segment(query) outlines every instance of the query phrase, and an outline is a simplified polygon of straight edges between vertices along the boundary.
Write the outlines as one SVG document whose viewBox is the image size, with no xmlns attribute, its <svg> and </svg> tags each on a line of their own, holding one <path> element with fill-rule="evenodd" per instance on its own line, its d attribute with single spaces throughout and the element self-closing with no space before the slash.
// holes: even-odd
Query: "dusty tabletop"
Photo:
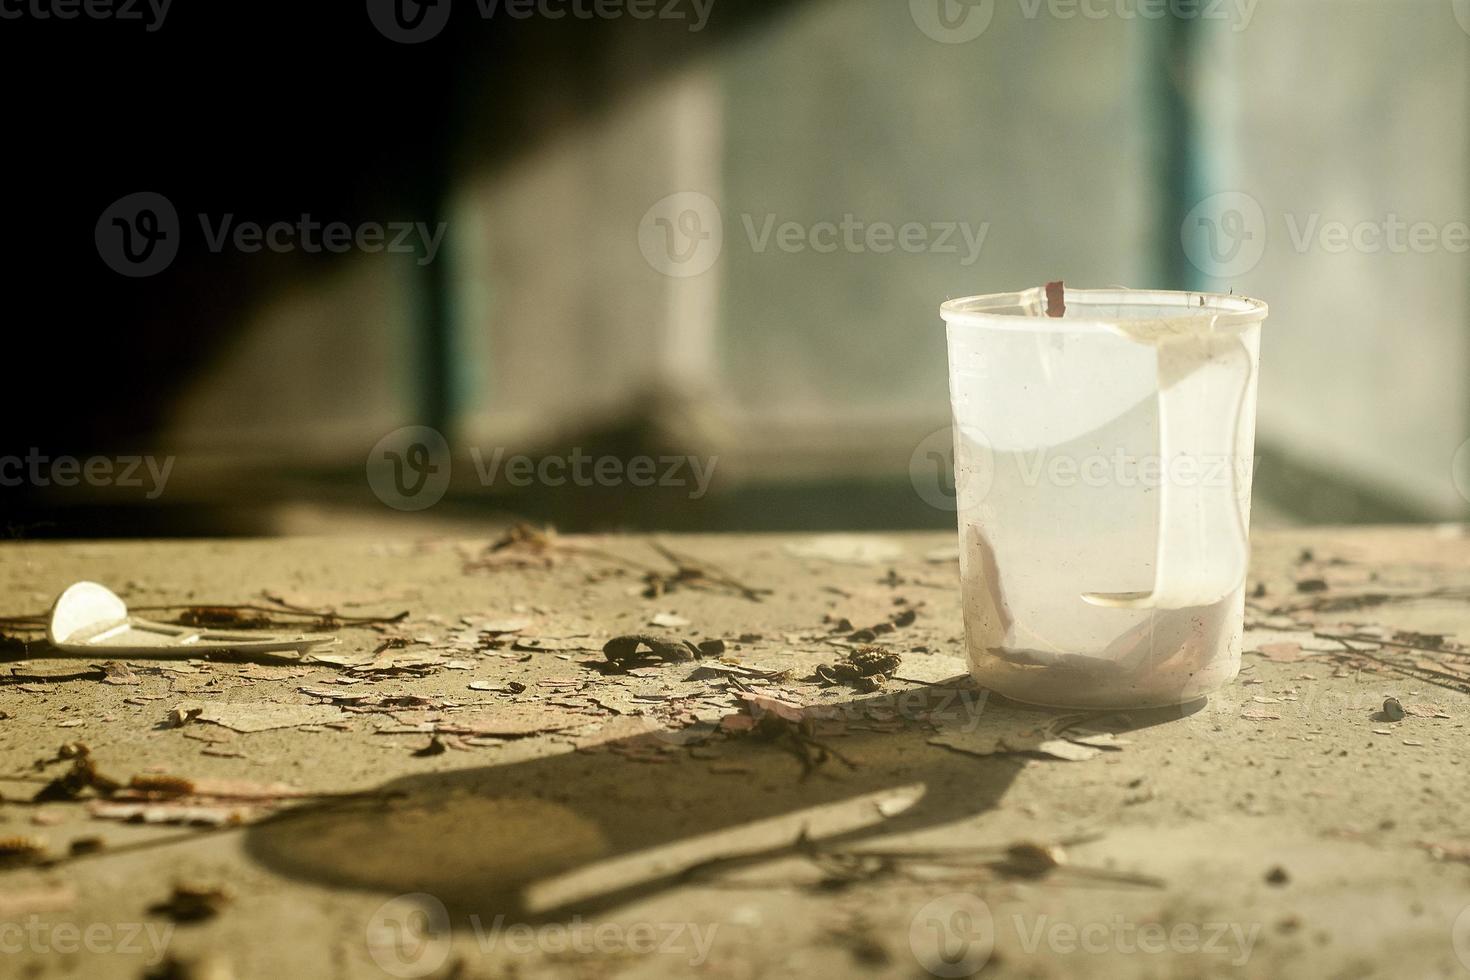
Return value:
<svg viewBox="0 0 1470 980">
<path fill-rule="evenodd" d="M 30 977 L 719 976 L 1470 976 L 1470 787 L 1466 752 L 1470 688 L 1470 539 L 1459 528 L 1316 530 L 1260 535 L 1255 542 L 1242 671 L 1233 685 L 1202 703 L 1148 711 L 1068 715 L 1008 703 L 968 681 L 953 535 L 562 537 L 525 527 L 499 539 L 14 543 L 0 548 L 5 643 L 0 678 L 0 976 Z M 109 657 L 105 649 L 61 655 L 39 629 L 52 598 L 79 579 L 108 585 L 137 616 L 206 628 L 329 632 L 337 641 L 304 654 Z"/>
</svg>

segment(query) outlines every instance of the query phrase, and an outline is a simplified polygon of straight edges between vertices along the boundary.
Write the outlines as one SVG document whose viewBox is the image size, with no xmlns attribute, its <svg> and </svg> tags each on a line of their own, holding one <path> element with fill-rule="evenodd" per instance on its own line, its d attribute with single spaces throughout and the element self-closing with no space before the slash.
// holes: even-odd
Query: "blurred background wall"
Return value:
<svg viewBox="0 0 1470 980">
<path fill-rule="evenodd" d="M 948 400 L 939 301 L 1064 279 L 1071 285 L 1233 290 L 1271 303 L 1263 345 L 1255 519 L 1265 523 L 1461 519 L 1470 507 L 1470 388 L 1469 189 L 1470 0 L 639 0 L 524 0 L 524 4 L 400 0 L 309 12 L 287 5 L 171 10 L 153 23 L 29 16 L 0 21 L 0 75 L 20 97 L 7 129 L 11 361 L 17 396 L 0 445 L 1 496 L 11 535 L 312 533 L 424 520 L 455 527 L 528 516 L 570 528 L 948 527 Z M 708 485 L 653 485 L 564 478 L 572 456 L 698 460 Z M 55 478 L 60 457 L 171 460 L 164 486 Z M 173 232 L 176 255 L 156 269 L 117 251 L 142 208 Z M 432 507 L 407 500 L 386 466 L 421 445 L 434 458 Z M 562 465 L 525 480 L 490 466 L 518 455 Z M 339 223 L 354 240 L 333 252 L 302 226 Z M 242 224 L 287 227 L 269 241 L 214 235 Z"/>
</svg>

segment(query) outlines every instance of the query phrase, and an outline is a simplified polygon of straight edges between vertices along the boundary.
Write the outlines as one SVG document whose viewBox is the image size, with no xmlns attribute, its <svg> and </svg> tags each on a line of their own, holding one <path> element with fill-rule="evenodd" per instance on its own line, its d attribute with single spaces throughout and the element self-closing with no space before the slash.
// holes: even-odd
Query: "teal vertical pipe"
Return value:
<svg viewBox="0 0 1470 980">
<path fill-rule="evenodd" d="M 1192 207 L 1210 192 L 1206 189 L 1207 164 L 1195 86 L 1203 39 L 1199 17 L 1180 17 L 1172 13 L 1155 21 L 1144 21 L 1147 40 L 1144 60 L 1143 95 L 1153 139 L 1153 166 L 1156 179 L 1153 269 L 1156 281 L 1163 288 L 1190 290 L 1207 288 L 1203 273 L 1190 263 L 1182 248 L 1180 230 L 1185 217 Z"/>
<path fill-rule="evenodd" d="M 420 422 L 448 435 L 452 423 L 451 335 L 448 263 L 449 257 L 446 253 L 447 235 L 434 259 L 417 267 L 415 292 L 417 320 L 415 360 L 416 402 Z M 424 184 L 416 213 L 424 214 L 430 228 L 444 227 L 449 190 L 447 182 L 437 173 Z"/>
</svg>

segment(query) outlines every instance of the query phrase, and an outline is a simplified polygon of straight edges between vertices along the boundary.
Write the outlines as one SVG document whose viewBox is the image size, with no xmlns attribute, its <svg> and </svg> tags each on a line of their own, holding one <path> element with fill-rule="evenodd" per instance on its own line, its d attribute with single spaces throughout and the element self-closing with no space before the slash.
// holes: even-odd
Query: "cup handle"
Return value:
<svg viewBox="0 0 1470 980">
<path fill-rule="evenodd" d="M 1139 609 L 1179 609 L 1213 604 L 1239 588 L 1245 579 L 1249 553 L 1247 522 L 1238 455 L 1239 421 L 1251 384 L 1254 361 L 1239 332 L 1226 330 L 1171 336 L 1157 343 L 1158 370 L 1159 520 L 1153 589 L 1146 592 L 1087 592 L 1080 597 L 1097 606 Z"/>
</svg>

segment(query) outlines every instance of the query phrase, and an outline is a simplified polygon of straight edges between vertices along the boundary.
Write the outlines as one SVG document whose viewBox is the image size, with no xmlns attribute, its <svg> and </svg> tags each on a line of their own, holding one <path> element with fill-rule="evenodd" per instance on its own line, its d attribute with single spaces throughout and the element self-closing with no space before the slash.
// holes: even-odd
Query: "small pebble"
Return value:
<svg viewBox="0 0 1470 980">
<path fill-rule="evenodd" d="M 1278 865 L 1270 869 L 1265 876 L 1265 881 L 1269 884 L 1276 886 L 1280 886 L 1285 884 L 1290 880 L 1288 874 L 1284 868 Z"/>
</svg>

